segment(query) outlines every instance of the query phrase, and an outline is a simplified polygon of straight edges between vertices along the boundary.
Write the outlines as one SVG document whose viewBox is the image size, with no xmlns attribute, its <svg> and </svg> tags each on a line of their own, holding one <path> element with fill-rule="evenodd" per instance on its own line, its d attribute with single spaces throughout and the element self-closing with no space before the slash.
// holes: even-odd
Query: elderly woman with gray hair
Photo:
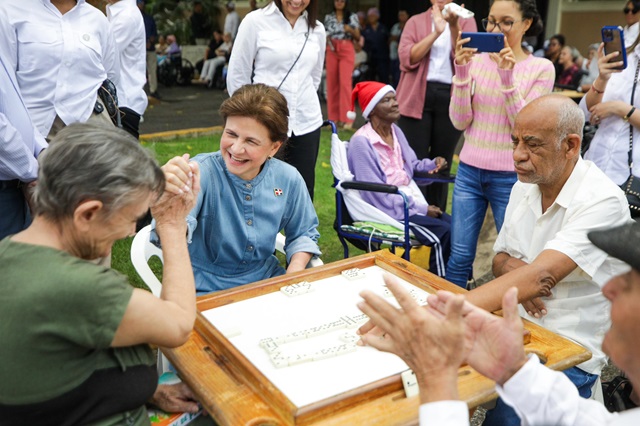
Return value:
<svg viewBox="0 0 640 426">
<path fill-rule="evenodd" d="M 149 424 L 144 403 L 155 397 L 168 402 L 166 390 L 158 389 L 155 358 L 148 344 L 175 348 L 187 340 L 196 317 L 194 282 L 187 249 L 185 217 L 193 206 L 199 189 L 199 172 L 196 164 L 187 165 L 181 180 L 176 173 L 166 185 L 163 171 L 134 138 L 121 130 L 86 124 L 74 124 L 60 131 L 40 157 L 40 168 L 34 196 L 35 216 L 30 228 L 0 241 L 0 264 L 3 291 L 0 297 L 2 356 L 4 368 L 0 382 L 0 417 L 3 425 L 41 424 Z M 151 207 L 157 222 L 157 232 L 163 237 L 164 272 L 161 298 L 130 286 L 126 278 L 113 270 L 94 264 L 91 260 L 108 255 L 115 241 L 133 234 L 137 220 Z M 178 410 L 197 411 L 197 404 L 185 401 L 192 396 L 183 388 L 176 397 L 186 402 Z"/>
</svg>

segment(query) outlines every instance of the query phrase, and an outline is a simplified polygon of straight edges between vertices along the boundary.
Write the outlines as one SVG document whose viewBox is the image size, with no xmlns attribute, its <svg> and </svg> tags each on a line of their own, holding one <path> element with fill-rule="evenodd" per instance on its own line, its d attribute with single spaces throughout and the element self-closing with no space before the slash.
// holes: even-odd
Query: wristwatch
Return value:
<svg viewBox="0 0 640 426">
<path fill-rule="evenodd" d="M 626 122 L 628 122 L 629 118 L 632 116 L 636 109 L 636 107 L 632 107 L 630 111 L 628 112 L 626 116 L 623 117 L 623 120 Z"/>
</svg>

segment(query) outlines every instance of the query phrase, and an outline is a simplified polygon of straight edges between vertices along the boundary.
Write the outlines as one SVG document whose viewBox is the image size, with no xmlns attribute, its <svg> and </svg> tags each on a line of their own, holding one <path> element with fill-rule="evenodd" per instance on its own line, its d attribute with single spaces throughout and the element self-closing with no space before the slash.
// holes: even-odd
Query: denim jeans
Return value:
<svg viewBox="0 0 640 426">
<path fill-rule="evenodd" d="M 521 421 L 515 410 L 506 404 L 499 398 L 496 403 L 496 407 L 487 411 L 483 426 L 519 426 Z M 580 396 L 584 398 L 590 398 L 592 393 L 592 388 L 599 376 L 588 373 L 576 367 L 562 371 L 578 389 Z"/>
<path fill-rule="evenodd" d="M 461 162 L 458 167 L 452 200 L 451 253 L 446 270 L 446 280 L 464 288 L 467 284 L 467 280 L 472 277 L 472 269 L 477 247 L 478 238 L 486 213 L 489 203 L 492 209 L 496 228 L 500 231 L 513 184 L 518 180 L 515 172 L 490 171 L 474 167 Z"/>
</svg>

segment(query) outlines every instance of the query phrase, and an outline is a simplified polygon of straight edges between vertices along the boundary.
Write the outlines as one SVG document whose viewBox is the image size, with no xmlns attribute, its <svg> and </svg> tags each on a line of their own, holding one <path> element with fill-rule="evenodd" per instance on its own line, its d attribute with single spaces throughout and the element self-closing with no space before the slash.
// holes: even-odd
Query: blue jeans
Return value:
<svg viewBox="0 0 640 426">
<path fill-rule="evenodd" d="M 517 176 L 515 172 L 490 171 L 474 167 L 461 162 L 458 167 L 452 201 L 451 253 L 446 270 L 446 280 L 466 289 L 468 279 L 472 277 L 472 269 L 477 247 L 478 238 L 486 213 L 489 203 L 493 212 L 496 227 L 499 233 L 503 223 L 506 207 L 508 203 L 512 187 L 517 180 Z"/>
<path fill-rule="evenodd" d="M 515 410 L 506 404 L 499 398 L 496 403 L 496 407 L 487 411 L 483 426 L 519 426 L 521 421 Z M 590 398 L 592 393 L 592 388 L 599 376 L 588 373 L 576 367 L 562 371 L 575 385 L 578 389 L 580 396 L 584 398 Z"/>
</svg>

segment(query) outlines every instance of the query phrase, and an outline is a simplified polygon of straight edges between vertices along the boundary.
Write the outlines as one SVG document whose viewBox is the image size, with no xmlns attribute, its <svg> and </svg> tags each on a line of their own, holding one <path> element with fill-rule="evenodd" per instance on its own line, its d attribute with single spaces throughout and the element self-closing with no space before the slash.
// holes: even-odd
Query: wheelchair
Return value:
<svg viewBox="0 0 640 426">
<path fill-rule="evenodd" d="M 165 86 L 169 87 L 177 84 L 178 85 L 182 86 L 191 84 L 195 71 L 194 67 L 190 61 L 184 58 L 182 58 L 181 53 L 176 53 L 167 56 L 158 66 L 157 75 L 158 81 Z"/>
</svg>

